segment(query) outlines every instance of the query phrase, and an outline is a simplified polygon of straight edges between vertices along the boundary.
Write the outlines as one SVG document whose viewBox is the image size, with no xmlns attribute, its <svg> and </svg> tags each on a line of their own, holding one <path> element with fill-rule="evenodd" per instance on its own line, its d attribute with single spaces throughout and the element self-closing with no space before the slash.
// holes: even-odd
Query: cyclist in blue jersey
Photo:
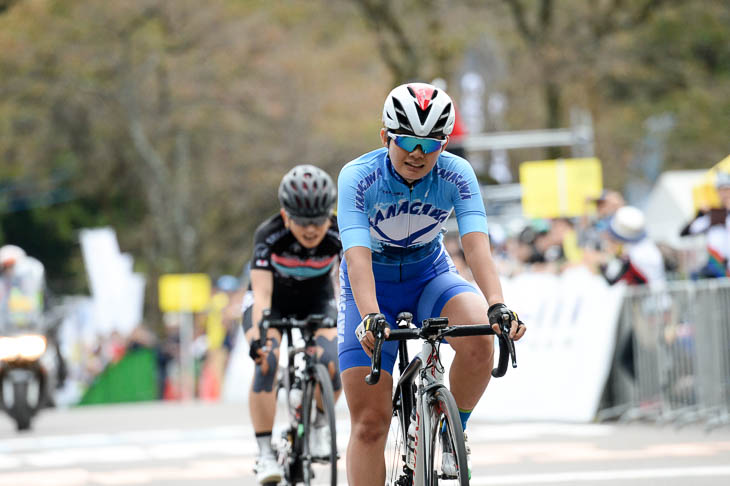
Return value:
<svg viewBox="0 0 730 486">
<path fill-rule="evenodd" d="M 504 318 L 511 322 L 510 336 L 517 340 L 525 334 L 525 327 L 504 303 L 499 277 L 490 252 L 486 215 L 478 183 L 467 160 L 445 151 L 454 125 L 454 105 L 446 92 L 424 83 L 412 83 L 395 87 L 386 98 L 380 135 L 384 147 L 362 155 L 344 166 L 338 180 L 338 222 L 345 257 L 340 267 L 340 297 L 338 317 L 338 351 L 342 381 L 351 417 L 351 434 L 347 454 L 348 485 L 383 485 L 385 476 L 384 449 L 391 417 L 392 372 L 397 352 L 397 342 L 385 342 L 382 354 L 382 368 L 385 372 L 376 386 L 366 385 L 374 339 L 369 329 L 382 316 L 392 325 L 399 310 L 412 312 L 417 323 L 427 317 L 446 316 L 453 325 L 492 323 L 498 333 L 498 323 Z M 486 336 L 449 339 L 456 353 L 449 374 L 450 387 L 460 411 L 463 427 L 487 386 L 493 364 L 493 338 Z M 453 210 L 456 216 L 466 261 L 479 289 L 458 275 L 442 243 L 442 226 Z"/>
<path fill-rule="evenodd" d="M 336 188 L 328 173 L 312 165 L 300 165 L 293 168 L 282 178 L 278 193 L 281 210 L 266 220 L 255 230 L 253 257 L 251 261 L 250 290 L 244 298 L 242 323 L 246 338 L 250 345 L 250 356 L 256 362 L 249 397 L 249 407 L 259 452 L 255 467 L 258 482 L 262 484 L 276 484 L 282 479 L 283 471 L 274 454 L 271 441 L 276 405 L 276 376 L 281 335 L 278 330 L 270 329 L 265 337 L 260 336 L 259 325 L 265 309 L 269 309 L 272 318 L 293 317 L 301 320 L 312 314 L 323 314 L 334 318 L 336 311 L 333 271 L 340 259 L 341 249 L 336 220 L 332 213 L 336 197 Z M 318 360 L 329 370 L 336 399 L 342 389 L 337 365 L 336 331 L 332 329 L 319 329 L 316 334 Z M 310 447 L 315 456 L 326 456 L 330 454 L 331 446 L 324 412 L 317 406 Z"/>
</svg>

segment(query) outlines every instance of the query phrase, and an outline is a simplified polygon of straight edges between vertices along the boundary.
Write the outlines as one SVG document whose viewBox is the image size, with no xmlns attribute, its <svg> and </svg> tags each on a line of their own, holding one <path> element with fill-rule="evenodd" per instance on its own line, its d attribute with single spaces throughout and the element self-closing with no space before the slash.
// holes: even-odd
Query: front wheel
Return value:
<svg viewBox="0 0 730 486">
<path fill-rule="evenodd" d="M 24 381 L 13 383 L 13 404 L 10 410 L 10 413 L 16 421 L 16 426 L 18 431 L 25 431 L 31 429 L 31 422 L 33 415 L 33 409 L 28 402 L 28 397 L 29 383 Z"/>
<path fill-rule="evenodd" d="M 305 385 L 302 406 L 302 418 L 301 429 L 298 433 L 298 441 L 301 446 L 302 478 L 304 485 L 337 486 L 337 459 L 336 426 L 334 394 L 330 376 L 326 368 L 321 364 L 315 364 L 312 380 L 308 380 Z"/>
<path fill-rule="evenodd" d="M 443 485 L 465 486 L 469 485 L 470 476 L 463 430 L 457 406 L 453 396 L 447 388 L 439 387 L 431 394 L 429 406 L 431 417 L 431 430 L 426 432 L 430 435 L 426 439 L 425 445 L 431 449 L 426 455 L 428 459 L 427 484 L 431 486 Z"/>
<path fill-rule="evenodd" d="M 412 395 L 404 394 L 402 388 L 397 390 L 398 396 L 394 404 L 394 413 L 391 419 L 391 423 L 385 446 L 386 478 L 385 486 L 413 486 L 413 471 L 408 464 L 409 456 L 407 432 L 409 428 L 410 422 L 412 403 Z M 416 460 L 411 456 L 411 462 Z"/>
</svg>

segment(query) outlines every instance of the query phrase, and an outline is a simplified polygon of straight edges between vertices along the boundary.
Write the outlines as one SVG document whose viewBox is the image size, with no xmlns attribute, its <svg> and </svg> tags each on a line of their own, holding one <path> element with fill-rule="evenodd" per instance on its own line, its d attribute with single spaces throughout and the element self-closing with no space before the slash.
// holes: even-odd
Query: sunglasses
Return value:
<svg viewBox="0 0 730 486">
<path fill-rule="evenodd" d="M 327 215 L 315 217 L 307 217 L 291 216 L 290 214 L 290 219 L 297 225 L 302 227 L 306 227 L 310 225 L 321 226 L 325 224 L 330 217 Z"/>
<path fill-rule="evenodd" d="M 393 139 L 396 145 L 409 153 L 414 151 L 419 145 L 424 154 L 428 154 L 441 149 L 446 144 L 447 139 L 424 138 L 407 135 L 399 135 L 388 132 L 387 134 L 389 138 Z"/>
</svg>

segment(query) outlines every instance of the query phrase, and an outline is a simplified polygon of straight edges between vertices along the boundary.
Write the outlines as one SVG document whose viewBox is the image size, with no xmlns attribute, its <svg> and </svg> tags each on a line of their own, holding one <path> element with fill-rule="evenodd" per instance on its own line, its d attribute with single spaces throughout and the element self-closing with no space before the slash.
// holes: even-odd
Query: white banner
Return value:
<svg viewBox="0 0 730 486">
<path fill-rule="evenodd" d="M 492 379 L 482 400 L 472 415 L 485 420 L 550 420 L 574 422 L 591 422 L 596 414 L 612 363 L 619 317 L 624 291 L 623 285 L 609 286 L 602 277 L 591 274 L 586 268 L 578 267 L 566 271 L 561 275 L 529 273 L 502 280 L 506 303 L 517 312 L 528 328 L 525 338 L 516 343 L 518 368 L 509 369 L 505 377 Z"/>
<path fill-rule="evenodd" d="M 602 277 L 592 274 L 586 268 L 577 267 L 556 275 L 545 273 L 525 273 L 511 279 L 501 278 L 506 304 L 516 311 L 529 328 L 525 337 L 516 343 L 518 368 L 510 368 L 504 378 L 492 378 L 485 394 L 471 416 L 485 421 L 544 421 L 591 422 L 596 414 L 612 363 L 618 322 L 624 291 L 623 285 L 609 286 Z M 248 347 L 240 335 L 227 371 L 224 400 L 245 402 L 253 375 L 253 364 L 248 356 Z M 449 368 L 454 351 L 448 346 L 441 346 L 442 362 Z M 408 346 L 411 358 L 421 349 L 415 341 Z M 448 383 L 448 370 L 445 378 Z"/>
<path fill-rule="evenodd" d="M 141 323 L 144 300 L 145 280 L 143 275 L 133 272 L 133 261 L 132 256 L 120 253 L 115 231 L 111 228 L 81 229 L 80 236 L 81 247 L 95 309 L 96 332 L 104 335 L 117 331 L 126 336 Z"/>
</svg>

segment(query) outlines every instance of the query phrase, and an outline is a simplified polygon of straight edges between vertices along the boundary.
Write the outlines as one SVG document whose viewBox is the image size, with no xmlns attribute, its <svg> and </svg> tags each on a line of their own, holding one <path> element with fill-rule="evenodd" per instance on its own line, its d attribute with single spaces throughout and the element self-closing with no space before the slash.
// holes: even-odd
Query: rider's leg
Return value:
<svg viewBox="0 0 730 486">
<path fill-rule="evenodd" d="M 353 297 L 343 263 L 340 279 L 341 294 L 339 303 L 338 324 L 338 351 L 342 382 L 350 415 L 351 429 L 347 452 L 347 484 L 351 486 L 383 485 L 385 480 L 385 468 L 384 449 L 390 427 L 392 412 L 391 396 L 393 383 L 392 374 L 399 343 L 392 341 L 383 343 L 380 381 L 375 385 L 368 385 L 364 380 L 370 371 L 371 361 L 355 335 L 355 329 L 362 319 Z M 381 294 L 406 298 L 418 294 L 408 290 L 402 282 L 393 284 L 378 282 L 378 290 Z M 385 316 L 387 321 L 393 323 L 395 316 L 388 309 L 386 300 L 378 295 L 380 310 Z M 406 302 L 404 307 L 398 306 L 398 310 L 414 307 Z"/>
<path fill-rule="evenodd" d="M 270 442 L 275 413 L 276 401 L 276 378 L 279 355 L 279 344 L 281 340 L 281 333 L 275 330 L 269 330 L 267 336 L 272 339 L 266 344 L 271 350 L 262 364 L 255 364 L 254 375 L 249 395 L 249 410 L 257 441 L 260 455 L 273 455 Z M 251 305 L 244 308 L 242 323 L 245 339 L 249 344 L 253 338 L 253 325 L 251 317 Z"/>
<path fill-rule="evenodd" d="M 351 486 L 383 485 L 385 481 L 385 463 L 383 453 L 392 415 L 391 396 L 393 381 L 389 373 L 382 373 L 378 384 L 373 386 L 366 384 L 365 377 L 370 371 L 369 367 L 358 366 L 342 371 L 342 380 L 351 420 L 351 432 L 347 450 L 347 483 Z"/>
<path fill-rule="evenodd" d="M 252 423 L 256 433 L 271 432 L 273 427 L 276 405 L 276 382 L 279 354 L 279 345 L 281 336 L 276 330 L 270 330 L 268 336 L 270 349 L 263 363 L 255 365 L 254 375 L 249 396 L 249 404 Z"/>
<path fill-rule="evenodd" d="M 449 373 L 450 387 L 460 411 L 464 412 L 462 419 L 468 418 L 468 413 L 473 410 L 483 394 L 488 384 L 493 366 L 494 340 L 493 336 L 470 336 L 459 338 L 450 338 L 449 342 L 456 353 Z M 448 318 L 452 325 L 488 324 L 487 307 L 486 302 L 480 294 L 469 292 L 464 292 L 454 296 L 448 300 L 440 314 Z"/>
<path fill-rule="evenodd" d="M 321 329 L 316 332 L 317 354 L 319 363 L 325 366 L 329 374 L 331 380 L 335 404 L 342 393 L 342 383 L 339 371 L 337 348 L 337 328 L 331 329 Z M 314 427 L 320 432 L 316 432 L 318 439 L 313 443 L 313 448 L 322 455 L 326 455 L 330 452 L 327 424 L 328 417 L 325 412 L 321 392 L 321 388 L 317 386 L 315 393 L 316 411 L 314 421 Z"/>
<path fill-rule="evenodd" d="M 493 360 L 493 336 L 472 336 L 447 339 L 456 353 L 449 373 L 450 387 L 460 411 L 463 426 L 485 390 L 490 378 Z M 440 316 L 448 317 L 450 325 L 488 324 L 487 304 L 481 293 L 471 284 L 454 272 L 446 272 L 439 275 L 428 284 L 419 298 L 417 316 L 419 321 L 425 318 Z"/>
<path fill-rule="evenodd" d="M 342 383 L 339 370 L 337 347 L 337 328 L 330 329 L 321 329 L 316 332 L 317 354 L 319 362 L 325 366 L 331 378 L 335 401 L 336 402 L 341 394 L 342 390 Z M 318 397 L 318 404 L 320 402 Z"/>
</svg>

